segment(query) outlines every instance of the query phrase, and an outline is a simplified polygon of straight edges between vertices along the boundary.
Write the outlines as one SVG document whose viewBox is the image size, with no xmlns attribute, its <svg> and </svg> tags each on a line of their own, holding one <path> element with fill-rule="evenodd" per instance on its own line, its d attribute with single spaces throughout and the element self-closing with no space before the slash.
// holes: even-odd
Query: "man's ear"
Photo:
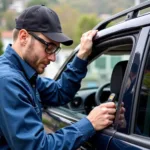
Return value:
<svg viewBox="0 0 150 150">
<path fill-rule="evenodd" d="M 19 35 L 18 35 L 21 46 L 23 46 L 23 48 L 26 44 L 28 40 L 29 34 L 28 33 L 25 29 L 21 29 L 19 32 Z"/>
</svg>

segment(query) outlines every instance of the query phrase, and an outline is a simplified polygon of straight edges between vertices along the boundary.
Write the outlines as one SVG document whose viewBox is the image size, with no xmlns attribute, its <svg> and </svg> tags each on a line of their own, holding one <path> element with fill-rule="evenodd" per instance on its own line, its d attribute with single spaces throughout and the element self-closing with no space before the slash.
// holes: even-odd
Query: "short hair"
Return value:
<svg viewBox="0 0 150 150">
<path fill-rule="evenodd" d="M 13 41 L 16 41 L 18 37 L 19 33 L 19 32 L 21 29 L 20 30 L 15 28 L 13 31 Z M 31 32 L 37 34 L 38 35 L 42 34 L 39 32 Z M 27 30 L 27 32 L 28 32 L 28 31 Z"/>
<path fill-rule="evenodd" d="M 13 32 L 13 41 L 16 41 L 17 37 L 18 39 L 19 30 L 18 29 L 14 29 Z"/>
</svg>

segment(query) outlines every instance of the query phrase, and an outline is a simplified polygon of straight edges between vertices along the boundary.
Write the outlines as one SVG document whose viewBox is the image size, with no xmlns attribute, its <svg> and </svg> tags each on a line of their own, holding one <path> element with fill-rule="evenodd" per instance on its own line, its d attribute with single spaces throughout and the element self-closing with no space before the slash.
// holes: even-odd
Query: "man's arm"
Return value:
<svg viewBox="0 0 150 150">
<path fill-rule="evenodd" d="M 72 62 L 67 65 L 67 69 L 62 73 L 61 78 L 57 81 L 56 82 L 49 79 L 46 79 L 38 78 L 37 87 L 38 85 L 38 90 L 40 94 L 42 102 L 43 102 L 48 105 L 62 105 L 72 100 L 77 91 L 79 90 L 81 81 L 85 76 L 87 71 L 87 66 L 88 62 L 86 61 L 87 57 L 91 54 L 93 42 L 92 40 L 95 35 L 97 32 L 97 30 L 92 30 L 83 34 L 81 38 L 80 49 L 78 52 L 76 57 L 74 58 Z"/>
<path fill-rule="evenodd" d="M 3 135 L 6 139 L 11 149 L 20 150 L 20 149 L 24 150 L 31 149 L 38 149 L 49 150 L 47 149 L 55 150 L 59 149 L 72 150 L 77 148 L 85 141 L 94 134 L 96 129 L 101 129 L 107 126 L 109 124 L 102 124 L 104 123 L 99 121 L 105 121 L 105 119 L 110 119 L 105 116 L 105 114 L 107 112 L 107 105 L 103 106 L 102 109 L 94 109 L 91 113 L 90 117 L 84 118 L 78 122 L 67 127 L 59 130 L 55 133 L 51 134 L 46 134 L 44 130 L 43 125 L 40 118 L 35 109 L 32 105 L 30 101 L 33 99 L 29 92 L 28 86 L 26 84 L 21 78 L 11 76 L 0 79 L 1 84 L 0 85 L 1 94 L 0 97 L 1 100 L 0 111 L 1 118 L 0 119 L 1 122 L 0 127 L 2 131 Z M 97 115 L 97 110 L 101 112 Z M 98 117 L 94 117 L 94 114 L 96 114 Z M 95 124 L 99 128 L 95 128 Z M 98 120 L 99 117 L 101 120 Z M 97 119 L 97 123 L 95 123 L 96 121 Z"/>
<path fill-rule="evenodd" d="M 87 70 L 87 61 L 81 60 L 80 58 L 76 57 L 75 57 L 72 62 L 68 64 L 66 69 L 62 74 L 60 79 L 56 81 L 52 80 L 48 78 L 44 78 L 38 77 L 37 88 L 39 92 L 42 102 L 44 102 L 44 104 L 54 106 L 62 105 L 72 100 L 74 96 L 79 89 L 80 88 L 81 80 L 85 77 Z"/>
</svg>

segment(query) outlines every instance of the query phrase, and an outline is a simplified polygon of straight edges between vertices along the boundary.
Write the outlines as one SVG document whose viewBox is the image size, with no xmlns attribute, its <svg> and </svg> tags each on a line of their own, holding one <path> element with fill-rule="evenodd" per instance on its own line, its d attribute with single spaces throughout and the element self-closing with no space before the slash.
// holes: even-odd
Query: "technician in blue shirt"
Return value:
<svg viewBox="0 0 150 150">
<path fill-rule="evenodd" d="M 60 50 L 60 43 L 66 45 L 70 45 L 74 42 L 62 32 L 61 27 L 57 14 L 52 10 L 42 5 L 38 5 L 27 8 L 16 20 L 16 27 L 13 32 L 13 44 L 8 46 L 4 54 L 0 58 L 0 149 L 25 150 L 67 150 L 77 149 L 81 144 L 94 134 L 96 130 L 101 130 L 109 125 L 113 122 L 115 111 L 115 104 L 112 102 L 103 104 L 94 108 L 89 115 L 78 122 L 73 124 L 72 125 L 61 129 L 54 133 L 46 134 L 42 123 L 41 114 L 41 105 L 44 104 L 51 106 L 57 106 L 65 104 L 72 100 L 76 92 L 79 91 L 81 79 L 85 77 L 87 68 L 86 69 L 87 63 L 86 58 L 90 55 L 92 46 L 92 39 L 95 35 L 97 31 L 94 30 L 86 32 L 81 38 L 81 42 L 80 49 L 73 61 L 69 64 L 59 80 L 55 81 L 47 78 L 43 78 L 37 75 L 43 73 L 45 68 L 51 61 L 54 62 L 56 58 L 55 54 Z"/>
</svg>

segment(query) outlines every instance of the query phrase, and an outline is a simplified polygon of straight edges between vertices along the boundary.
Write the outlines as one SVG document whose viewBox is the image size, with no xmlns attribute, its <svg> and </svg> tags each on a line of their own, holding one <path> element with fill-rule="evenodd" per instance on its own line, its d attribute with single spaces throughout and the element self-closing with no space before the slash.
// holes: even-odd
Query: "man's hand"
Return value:
<svg viewBox="0 0 150 150">
<path fill-rule="evenodd" d="M 125 113 L 124 102 L 123 104 L 122 102 L 121 107 L 119 111 L 119 116 L 118 123 L 120 128 L 125 128 L 126 126 Z"/>
<path fill-rule="evenodd" d="M 91 54 L 93 42 L 92 40 L 94 36 L 95 36 L 98 31 L 96 30 L 91 30 L 83 34 L 80 40 L 81 40 L 80 45 L 80 49 L 77 55 L 80 59 L 85 59 Z"/>
<path fill-rule="evenodd" d="M 115 117 L 116 107 L 115 103 L 113 102 L 108 102 L 110 103 L 105 103 L 98 106 L 93 109 L 87 117 L 92 124 L 95 130 L 101 130 L 112 124 Z"/>
</svg>

